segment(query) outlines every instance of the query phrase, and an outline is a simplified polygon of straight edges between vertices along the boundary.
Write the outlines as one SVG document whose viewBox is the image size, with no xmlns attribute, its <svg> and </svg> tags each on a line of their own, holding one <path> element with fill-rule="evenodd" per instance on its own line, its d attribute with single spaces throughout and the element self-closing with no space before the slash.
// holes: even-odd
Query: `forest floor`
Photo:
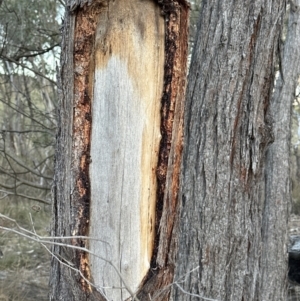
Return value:
<svg viewBox="0 0 300 301">
<path fill-rule="evenodd" d="M 32 301 L 36 300 L 43 301 L 49 300 L 48 295 L 48 289 L 50 265 L 50 255 L 41 245 L 22 237 L 1 231 L 0 234 L 0 251 L 4 254 L 0 260 L 0 301 Z M 34 229 L 38 234 L 45 235 L 49 230 L 50 215 L 49 210 L 45 210 L 45 212 L 33 215 L 34 225 Z M 16 211 L 16 208 L 8 214 L 8 212 L 0 211 L 2 213 L 10 216 L 21 222 L 21 225 L 32 231 L 32 222 L 27 218 L 30 210 L 30 206 L 25 206 L 25 208 L 19 207 Z M 300 216 L 296 215 L 291 215 L 290 219 L 289 230 L 289 235 L 300 235 Z M 288 301 L 300 301 L 300 286 L 289 283 L 289 292 Z M 9 223 L 0 219 L 0 226 L 9 226 Z"/>
<path fill-rule="evenodd" d="M 44 301 L 49 300 L 48 295 L 48 287 L 50 267 L 50 256 L 43 246 L 33 241 L 7 231 L 0 230 L 0 255 L 3 254 L 0 260 L 0 301 Z M 20 226 L 30 231 L 35 232 L 40 235 L 45 236 L 49 236 L 50 212 L 50 208 L 37 206 L 35 203 L 21 202 L 17 203 L 7 203 L 0 203 L 0 210 L 1 214 L 8 216 L 18 222 Z M 0 218 L 0 225 L 4 227 L 18 229 L 14 223 L 6 219 Z"/>
</svg>

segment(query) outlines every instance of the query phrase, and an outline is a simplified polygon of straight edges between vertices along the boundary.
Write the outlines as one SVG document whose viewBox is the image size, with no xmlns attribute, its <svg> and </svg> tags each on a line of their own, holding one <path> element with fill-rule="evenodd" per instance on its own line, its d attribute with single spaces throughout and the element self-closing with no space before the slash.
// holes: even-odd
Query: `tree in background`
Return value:
<svg viewBox="0 0 300 301">
<path fill-rule="evenodd" d="M 56 128 L 56 116 L 55 112 L 57 100 L 56 75 L 56 64 L 60 50 L 59 43 L 60 39 L 58 13 L 62 9 L 59 1 L 1 1 L 0 8 L 0 43 L 1 47 L 0 56 L 0 85 L 1 135 L 0 150 L 1 198 L 17 200 L 34 200 L 44 204 L 50 204 L 50 192 L 53 170 L 54 140 Z"/>
<path fill-rule="evenodd" d="M 296 98 L 293 104 L 292 124 L 292 128 L 291 157 L 291 170 L 292 192 L 292 196 L 293 204 L 292 212 L 298 215 L 300 214 L 300 188 L 298 184 L 300 181 L 300 154 L 299 150 L 300 138 L 300 96 L 299 90 L 300 84 L 300 78 L 298 84 L 298 88 L 296 91 Z"/>
<path fill-rule="evenodd" d="M 19 225 L 38 232 L 42 235 L 49 235 L 51 193 L 50 192 L 53 179 L 54 151 L 54 144 L 56 128 L 56 108 L 58 96 L 56 80 L 56 64 L 59 60 L 60 46 L 60 33 L 59 29 L 63 7 L 61 2 L 52 0 L 48 1 L 30 0 L 21 1 L 5 0 L 0 2 L 0 156 L 0 213 L 17 220 Z M 8 300 L 47 300 L 49 275 L 49 255 L 42 246 L 24 238 L 12 235 L 7 231 L 0 230 L 0 248 L 3 255 L 0 262 L 0 296 Z M 0 218 L 0 226 L 16 230 L 16 225 L 8 219 Z"/>
</svg>

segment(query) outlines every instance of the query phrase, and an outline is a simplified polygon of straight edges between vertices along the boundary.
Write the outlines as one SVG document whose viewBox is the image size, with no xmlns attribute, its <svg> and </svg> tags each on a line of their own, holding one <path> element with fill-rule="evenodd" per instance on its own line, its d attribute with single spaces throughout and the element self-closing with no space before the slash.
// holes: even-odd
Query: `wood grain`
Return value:
<svg viewBox="0 0 300 301">
<path fill-rule="evenodd" d="M 95 71 L 94 94 L 92 106 L 91 157 L 90 171 L 91 191 L 90 236 L 99 238 L 102 242 L 91 241 L 90 249 L 111 262 L 117 267 L 132 290 L 136 290 L 149 269 L 153 248 L 155 231 L 156 179 L 156 171 L 160 138 L 160 100 L 162 95 L 164 66 L 164 20 L 154 2 L 132 0 L 126 1 L 109 2 L 106 12 L 101 13 L 96 32 L 95 45 Z M 122 281 L 119 276 L 106 261 L 91 257 L 91 273 L 96 284 L 105 287 L 123 287 Z M 108 289 L 104 291 L 111 300 L 125 300 L 129 295 L 125 289 Z"/>
</svg>

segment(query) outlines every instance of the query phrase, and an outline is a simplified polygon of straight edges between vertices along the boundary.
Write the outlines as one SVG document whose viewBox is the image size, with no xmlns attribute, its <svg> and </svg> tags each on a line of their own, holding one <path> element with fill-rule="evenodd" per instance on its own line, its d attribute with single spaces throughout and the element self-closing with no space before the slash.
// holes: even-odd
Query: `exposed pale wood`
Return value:
<svg viewBox="0 0 300 301">
<path fill-rule="evenodd" d="M 156 171 L 160 139 L 160 112 L 164 70 L 164 20 L 157 5 L 152 1 L 130 0 L 126 1 L 118 0 L 110 3 L 99 17 L 95 42 L 95 72 L 94 93 L 92 109 L 92 121 L 90 178 L 91 188 L 90 236 L 100 238 L 103 242 L 90 241 L 90 250 L 112 262 L 117 267 L 132 290 L 136 290 L 149 269 L 153 250 L 155 230 L 156 182 Z M 106 287 L 105 292 L 110 300 L 125 300 L 129 295 L 126 289 L 120 290 L 123 284 L 118 274 L 108 263 L 98 258 L 90 257 L 92 277 L 97 285 Z"/>
<path fill-rule="evenodd" d="M 174 276 L 174 270 L 176 261 L 178 234 L 178 218 L 179 214 L 178 205 L 179 178 L 181 162 L 183 122 L 183 112 L 186 83 L 188 40 L 189 7 L 187 2 L 183 0 L 177 1 L 157 1 L 160 5 L 165 17 L 165 62 L 163 95 L 161 101 L 162 105 L 161 114 L 161 130 L 162 136 L 159 153 L 159 158 L 157 170 L 158 188 L 156 210 L 156 236 L 154 253 L 151 264 L 151 268 L 148 273 L 138 294 L 139 300 L 151 301 L 149 300 L 165 301 L 170 299 L 170 292 Z"/>
</svg>

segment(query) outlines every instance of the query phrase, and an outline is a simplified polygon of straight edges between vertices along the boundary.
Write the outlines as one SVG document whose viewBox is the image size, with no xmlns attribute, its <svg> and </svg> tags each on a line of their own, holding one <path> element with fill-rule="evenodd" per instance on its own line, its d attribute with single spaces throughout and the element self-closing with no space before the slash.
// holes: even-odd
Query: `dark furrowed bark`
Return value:
<svg viewBox="0 0 300 301">
<path fill-rule="evenodd" d="M 263 219 L 263 238 L 261 264 L 264 268 L 262 272 L 260 284 L 261 299 L 268 300 L 286 300 L 287 274 L 287 223 L 289 212 L 291 199 L 290 168 L 290 157 L 291 113 L 292 103 L 295 98 L 295 91 L 300 73 L 300 25 L 299 23 L 300 13 L 299 9 L 300 1 L 290 2 L 290 8 L 288 14 L 287 34 L 284 38 L 284 42 L 280 40 L 278 46 L 279 51 L 278 62 L 278 73 L 272 99 L 270 106 L 270 111 L 273 118 L 274 143 L 267 149 L 265 176 L 265 203 Z M 273 283 L 271 290 L 268 283 Z"/>
<path fill-rule="evenodd" d="M 270 293 L 277 290 L 275 282 L 267 282 L 269 294 L 263 293 L 262 277 L 263 273 L 262 258 L 269 254 L 262 252 L 265 205 L 266 207 L 264 174 L 267 148 L 274 141 L 273 118 L 270 108 L 275 77 L 275 67 L 278 56 L 278 47 L 285 8 L 284 1 L 203 1 L 189 77 L 185 110 L 185 121 L 181 195 L 182 205 L 178 258 L 175 281 L 188 293 L 184 293 L 178 286 L 174 286 L 173 300 L 194 300 L 193 294 L 218 300 L 262 300 L 262 295 L 266 296 L 265 300 L 275 300 Z M 269 269 L 270 274 L 277 278 L 278 269 Z M 279 254 L 284 258 L 284 248 L 281 244 Z M 284 300 L 279 291 L 275 297 Z M 285 273 L 284 266 L 281 271 Z"/>
</svg>

